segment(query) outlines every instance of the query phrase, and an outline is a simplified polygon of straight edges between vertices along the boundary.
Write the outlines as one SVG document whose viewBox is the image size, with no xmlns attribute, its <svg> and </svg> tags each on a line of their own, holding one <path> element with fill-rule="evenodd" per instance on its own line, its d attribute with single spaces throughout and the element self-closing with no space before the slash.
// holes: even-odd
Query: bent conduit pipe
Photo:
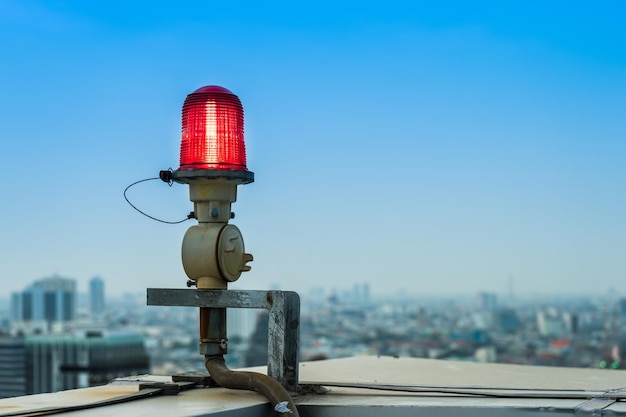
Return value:
<svg viewBox="0 0 626 417">
<path fill-rule="evenodd" d="M 274 410 L 284 415 L 288 415 L 291 417 L 299 417 L 299 414 L 291 397 L 285 388 L 276 380 L 266 375 L 260 373 L 244 371 L 234 371 L 229 369 L 226 365 L 222 355 L 205 355 L 205 365 L 210 375 L 216 383 L 218 385 L 225 388 L 240 389 L 248 390 L 257 392 L 266 397 L 272 404 Z"/>
</svg>

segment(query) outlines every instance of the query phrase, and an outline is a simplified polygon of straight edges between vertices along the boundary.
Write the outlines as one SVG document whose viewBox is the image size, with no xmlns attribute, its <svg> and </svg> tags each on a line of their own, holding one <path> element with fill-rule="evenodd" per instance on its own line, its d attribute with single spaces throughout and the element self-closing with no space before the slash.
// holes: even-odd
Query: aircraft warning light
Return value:
<svg viewBox="0 0 626 417">
<path fill-rule="evenodd" d="M 243 107 L 238 97 L 225 88 L 217 86 L 205 86 L 188 95 L 184 103 L 182 111 L 182 137 L 180 153 L 180 164 L 179 171 L 192 169 L 207 170 L 230 170 L 247 171 L 244 132 Z"/>
</svg>

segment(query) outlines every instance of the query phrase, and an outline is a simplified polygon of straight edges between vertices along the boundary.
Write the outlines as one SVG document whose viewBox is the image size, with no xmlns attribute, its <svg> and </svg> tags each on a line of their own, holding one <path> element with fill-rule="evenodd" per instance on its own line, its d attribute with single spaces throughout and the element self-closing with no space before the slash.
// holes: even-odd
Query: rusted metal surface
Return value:
<svg viewBox="0 0 626 417">
<path fill-rule="evenodd" d="M 179 306 L 221 308 L 246 308 L 267 309 L 269 314 L 268 335 L 268 375 L 276 379 L 289 391 L 295 392 L 298 384 L 300 300 L 297 293 L 289 291 L 232 290 L 162 289 L 158 288 L 148 288 L 147 293 L 147 304 L 155 306 Z"/>
<path fill-rule="evenodd" d="M 227 344 L 227 324 L 226 309 L 222 308 L 200 307 L 200 355 L 221 355 L 228 353 Z"/>
</svg>

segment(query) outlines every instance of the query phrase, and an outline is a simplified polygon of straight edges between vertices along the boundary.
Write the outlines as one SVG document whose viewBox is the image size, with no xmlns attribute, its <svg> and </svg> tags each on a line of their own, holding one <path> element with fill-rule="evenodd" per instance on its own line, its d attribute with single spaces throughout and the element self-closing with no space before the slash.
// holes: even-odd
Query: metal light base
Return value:
<svg viewBox="0 0 626 417">
<path fill-rule="evenodd" d="M 288 391 L 295 392 L 298 384 L 300 304 L 300 297 L 295 291 L 228 290 L 166 289 L 154 288 L 147 288 L 147 305 L 228 308 L 248 308 L 265 309 L 269 311 L 268 338 L 268 375 L 280 382 Z"/>
<path fill-rule="evenodd" d="M 226 170 L 222 169 L 218 170 L 212 169 L 191 169 L 187 170 L 161 170 L 159 176 L 162 181 L 170 183 L 175 182 L 183 184 L 189 184 L 199 180 L 212 179 L 224 179 L 233 181 L 237 184 L 248 184 L 254 182 L 254 173 L 250 171 L 234 170 Z"/>
</svg>

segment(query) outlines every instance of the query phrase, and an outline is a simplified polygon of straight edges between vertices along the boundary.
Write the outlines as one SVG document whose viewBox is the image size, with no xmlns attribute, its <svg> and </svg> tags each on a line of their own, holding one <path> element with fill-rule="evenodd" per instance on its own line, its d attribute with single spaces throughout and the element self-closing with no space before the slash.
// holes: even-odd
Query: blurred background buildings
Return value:
<svg viewBox="0 0 626 417">
<path fill-rule="evenodd" d="M 306 361 L 362 355 L 378 355 L 534 365 L 616 369 L 624 369 L 622 357 L 626 347 L 626 299 L 610 293 L 603 297 L 514 296 L 484 290 L 466 297 L 423 297 L 400 294 L 384 296 L 371 294 L 368 283 L 360 283 L 349 288 L 331 290 L 316 288 L 302 295 L 301 334 L 301 360 Z M 193 307 L 146 307 L 145 294 L 129 294 L 113 297 L 105 295 L 105 281 L 98 276 L 89 280 L 85 293 L 78 292 L 76 280 L 56 276 L 36 281 L 6 301 L 2 314 L 0 345 L 0 397 L 46 392 L 103 384 L 115 377 L 147 373 L 158 374 L 173 374 L 186 371 L 204 371 L 203 361 L 198 352 L 198 311 Z M 267 313 L 262 310 L 229 309 L 227 322 L 229 343 L 227 361 L 232 368 L 267 364 Z"/>
</svg>

